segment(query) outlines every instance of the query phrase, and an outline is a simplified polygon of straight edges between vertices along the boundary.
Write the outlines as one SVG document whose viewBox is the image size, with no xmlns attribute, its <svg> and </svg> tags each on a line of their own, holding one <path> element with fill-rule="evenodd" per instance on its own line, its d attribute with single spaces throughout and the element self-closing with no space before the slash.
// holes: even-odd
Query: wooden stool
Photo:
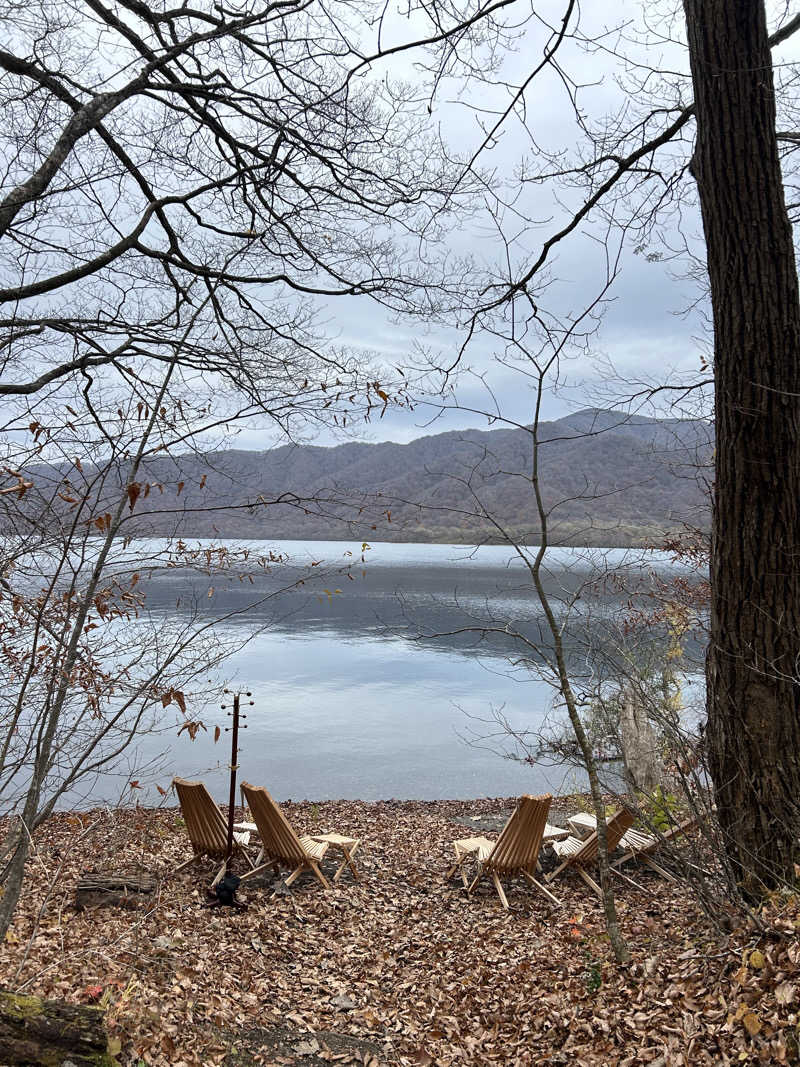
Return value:
<svg viewBox="0 0 800 1067">
<path fill-rule="evenodd" d="M 310 835 L 314 841 L 328 844 L 332 847 L 341 851 L 344 858 L 332 880 L 335 884 L 345 868 L 348 865 L 356 881 L 361 880 L 352 858 L 362 841 L 334 833 L 326 834 Z"/>
</svg>

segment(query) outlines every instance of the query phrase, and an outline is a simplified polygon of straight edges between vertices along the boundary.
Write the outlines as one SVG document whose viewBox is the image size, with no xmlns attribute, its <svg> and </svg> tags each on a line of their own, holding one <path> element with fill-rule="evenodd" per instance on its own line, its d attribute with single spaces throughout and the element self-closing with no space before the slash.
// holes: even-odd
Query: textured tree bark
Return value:
<svg viewBox="0 0 800 1067">
<path fill-rule="evenodd" d="M 97 1008 L 85 1007 L 4 992 L 0 992 L 0 1063 L 7 1065 L 55 1065 L 70 1062 L 77 1067 L 109 1067 L 114 1062 L 108 1053 L 108 1044 L 103 1012 Z"/>
<path fill-rule="evenodd" d="M 141 872 L 119 873 L 104 872 L 106 873 L 88 873 L 83 875 L 77 885 L 75 893 L 75 906 L 78 911 L 107 905 L 134 908 L 146 900 L 148 895 L 153 893 L 157 885 L 157 880 L 152 876 Z"/>
<path fill-rule="evenodd" d="M 5 866 L 0 872 L 0 939 L 4 939 L 12 921 L 24 880 L 26 862 L 29 850 L 29 839 L 23 828 L 17 825 L 8 832 L 3 859 Z"/>
<path fill-rule="evenodd" d="M 598 849 L 597 860 L 606 929 L 616 961 L 621 964 L 630 963 L 630 952 L 620 927 L 612 882 L 604 801 L 592 746 L 581 718 L 578 705 L 571 683 L 563 641 L 562 626 L 556 618 L 542 579 L 542 567 L 549 546 L 549 524 L 548 513 L 543 500 L 540 476 L 540 449 L 539 430 L 545 375 L 540 372 L 538 377 L 535 410 L 532 429 L 531 484 L 533 488 L 541 534 L 538 550 L 532 561 L 526 557 L 527 565 L 552 638 L 555 661 L 552 665 L 587 773 L 597 827 Z"/>
<path fill-rule="evenodd" d="M 661 772 L 657 739 L 644 709 L 636 703 L 634 695 L 628 687 L 623 695 L 619 725 L 626 780 L 630 789 L 634 792 L 640 792 L 651 797 L 659 784 Z"/>
<path fill-rule="evenodd" d="M 745 895 L 751 898 L 794 878 L 800 792 L 800 689 L 797 682 L 800 623 L 800 301 L 791 227 L 787 214 L 776 138 L 774 89 L 764 6 L 762 0 L 684 0 L 697 120 L 697 140 L 691 168 L 699 189 L 706 243 L 715 336 L 716 480 L 712 529 L 710 646 L 707 661 L 708 750 L 719 815 L 733 869 Z"/>
</svg>

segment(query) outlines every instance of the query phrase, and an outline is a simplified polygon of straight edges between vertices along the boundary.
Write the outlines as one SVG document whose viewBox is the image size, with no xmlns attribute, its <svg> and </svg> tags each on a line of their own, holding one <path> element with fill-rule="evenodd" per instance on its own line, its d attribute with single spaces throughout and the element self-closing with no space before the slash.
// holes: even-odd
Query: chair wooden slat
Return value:
<svg viewBox="0 0 800 1067">
<path fill-rule="evenodd" d="M 242 783 L 241 790 L 258 829 L 265 857 L 295 864 L 303 862 L 307 855 L 306 851 L 280 809 L 266 789 L 252 786 L 247 783 Z"/>
<path fill-rule="evenodd" d="M 552 798 L 550 794 L 536 797 L 527 795 L 521 797 L 517 807 L 506 823 L 495 843 L 483 837 L 463 839 L 453 842 L 457 862 L 448 870 L 447 879 L 459 870 L 466 886 L 467 882 L 461 866 L 469 855 L 475 855 L 479 864 L 479 872 L 467 890 L 471 893 L 483 876 L 490 874 L 504 908 L 508 909 L 508 902 L 499 879 L 500 875 L 509 876 L 520 873 L 557 904 L 561 902 L 533 877 L 541 847 Z"/>
<path fill-rule="evenodd" d="M 698 824 L 699 818 L 695 813 L 681 822 L 671 827 L 660 835 L 650 834 L 631 829 L 624 834 L 619 844 L 626 853 L 613 864 L 615 868 L 621 867 L 623 863 L 633 860 L 643 863 L 667 880 L 674 883 L 678 881 L 673 874 L 656 863 L 652 856 L 663 846 L 668 845 L 677 836 L 684 835 Z"/>
<path fill-rule="evenodd" d="M 305 868 L 311 870 L 326 890 L 329 886 L 319 867 L 319 863 L 324 857 L 329 847 L 329 843 L 313 841 L 309 836 L 298 837 L 278 805 L 265 788 L 242 783 L 241 789 L 244 800 L 258 829 L 262 846 L 261 860 L 255 868 L 244 876 L 243 880 L 251 877 L 268 867 L 287 866 L 294 869 L 286 881 L 287 886 L 294 881 Z"/>
<path fill-rule="evenodd" d="M 548 795 L 541 797 L 534 797 L 527 795 L 521 798 L 516 810 L 508 821 L 486 862 L 493 869 L 501 873 L 509 874 L 521 869 L 530 869 L 536 863 L 542 843 L 543 835 L 552 798 Z"/>
<path fill-rule="evenodd" d="M 586 868 L 596 863 L 598 857 L 599 845 L 598 833 L 596 829 L 583 841 L 573 838 L 553 843 L 553 849 L 562 860 L 561 864 L 546 877 L 549 882 L 567 867 L 573 867 L 595 891 L 599 893 L 599 886 L 587 875 Z M 632 826 L 635 817 L 627 808 L 621 808 L 607 822 L 606 827 L 608 851 L 609 855 L 617 848 L 624 835 Z"/>
<path fill-rule="evenodd" d="M 227 856 L 227 822 L 203 782 L 186 780 L 176 777 L 172 783 L 178 797 L 187 832 L 192 846 L 193 857 L 176 868 L 175 874 L 194 861 L 206 857 L 215 860 L 225 860 Z M 249 866 L 253 866 L 244 848 L 249 841 L 249 834 L 234 834 L 233 851 L 244 856 Z M 224 864 L 214 881 L 218 881 L 224 871 Z"/>
<path fill-rule="evenodd" d="M 203 783 L 199 781 L 191 781 L 175 778 L 173 784 L 178 796 L 187 831 L 193 848 L 198 855 L 207 855 L 212 858 L 224 857 L 227 849 L 227 828 L 224 817 Z"/>
<path fill-rule="evenodd" d="M 650 853 L 658 850 L 662 845 L 670 843 L 677 836 L 684 835 L 698 824 L 698 818 L 695 814 L 680 823 L 674 825 L 660 834 L 650 834 L 632 829 L 626 832 L 620 843 L 622 847 L 634 852 Z"/>
</svg>

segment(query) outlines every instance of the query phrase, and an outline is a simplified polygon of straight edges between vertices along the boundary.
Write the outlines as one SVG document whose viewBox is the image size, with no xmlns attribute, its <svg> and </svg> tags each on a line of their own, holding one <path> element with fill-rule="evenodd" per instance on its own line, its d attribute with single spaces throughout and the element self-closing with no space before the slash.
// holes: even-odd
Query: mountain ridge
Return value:
<svg viewBox="0 0 800 1067">
<path fill-rule="evenodd" d="M 132 535 L 283 539 L 344 539 L 356 536 L 377 540 L 477 543 L 510 537 L 535 544 L 541 534 L 531 482 L 532 438 L 529 428 L 443 430 L 406 443 L 350 441 L 331 446 L 287 444 L 263 452 L 238 449 L 148 459 L 139 478 L 146 489 L 126 523 Z M 707 526 L 707 496 L 701 479 L 712 452 L 713 426 L 704 420 L 653 419 L 612 410 L 590 408 L 540 425 L 539 473 L 554 544 L 655 544 L 684 525 Z M 121 489 L 120 479 L 106 488 L 110 499 Z M 54 478 L 63 479 L 63 469 L 52 468 Z"/>
</svg>

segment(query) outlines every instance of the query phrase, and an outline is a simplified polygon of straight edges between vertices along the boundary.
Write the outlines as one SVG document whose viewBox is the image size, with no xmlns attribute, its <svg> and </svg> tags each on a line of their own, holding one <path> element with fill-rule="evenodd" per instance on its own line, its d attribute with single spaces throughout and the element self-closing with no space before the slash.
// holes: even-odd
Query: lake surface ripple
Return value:
<svg viewBox="0 0 800 1067">
<path fill-rule="evenodd" d="M 287 542 L 279 546 L 298 566 L 314 561 L 335 567 L 329 579 L 262 599 L 279 588 L 278 577 L 263 578 L 253 586 L 234 575 L 222 585 L 194 572 L 160 575 L 147 583 L 147 609 L 156 620 L 195 610 L 220 616 L 237 609 L 241 613 L 215 626 L 220 638 L 253 636 L 225 665 L 232 685 L 253 693 L 239 759 L 239 779 L 266 786 L 277 799 L 467 798 L 569 790 L 584 784 L 572 769 L 515 762 L 502 756 L 514 746 L 497 729 L 498 716 L 519 732 L 536 731 L 552 713 L 554 689 L 521 655 L 536 663 L 529 646 L 550 648 L 542 614 L 525 567 L 504 546 L 466 547 L 443 545 L 374 544 L 361 556 L 361 543 Z M 628 609 L 628 585 L 640 581 L 651 567 L 661 574 L 676 569 L 665 555 L 625 550 L 556 549 L 548 554 L 547 588 L 561 614 L 570 609 L 575 622 L 569 633 L 568 652 L 576 670 L 585 660 L 585 642 L 610 631 Z M 171 731 L 142 741 L 139 755 L 148 760 L 167 749 L 157 780 L 164 786 L 173 774 L 203 778 L 219 802 L 227 799 L 229 733 L 214 745 L 213 726 L 229 722 L 216 705 L 193 710 L 210 728 L 192 741 Z M 594 583 L 591 596 L 571 604 L 600 566 L 619 568 L 626 579 Z M 109 801 L 120 782 L 108 778 L 96 784 Z M 334 571 L 337 566 L 355 561 L 351 579 Z M 147 787 L 139 797 L 145 804 L 158 800 L 155 790 Z"/>
</svg>

